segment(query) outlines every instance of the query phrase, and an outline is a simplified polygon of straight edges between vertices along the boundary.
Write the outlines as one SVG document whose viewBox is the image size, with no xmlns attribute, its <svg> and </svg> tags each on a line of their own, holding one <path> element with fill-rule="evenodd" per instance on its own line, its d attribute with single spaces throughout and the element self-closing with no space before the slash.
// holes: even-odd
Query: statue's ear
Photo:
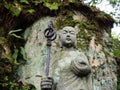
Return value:
<svg viewBox="0 0 120 90">
<path fill-rule="evenodd" d="M 79 30 L 80 32 L 79 25 L 78 23 L 77 25 L 75 25 L 74 29 L 75 27 L 75 33 L 78 34 Z"/>
<path fill-rule="evenodd" d="M 76 39 L 74 46 L 74 48 L 77 48 L 77 41 Z"/>
<path fill-rule="evenodd" d="M 58 45 L 61 49 L 62 47 L 62 43 L 60 42 L 61 38 L 61 30 L 59 30 L 58 29 L 57 34 Z"/>
<path fill-rule="evenodd" d="M 75 33 L 77 37 L 78 32 L 80 32 L 80 29 L 79 29 L 79 24 L 75 25 L 74 28 L 75 28 Z M 77 48 L 77 39 L 76 40 L 75 42 L 74 48 Z M 76 37 L 76 38 L 78 38 Z"/>
</svg>

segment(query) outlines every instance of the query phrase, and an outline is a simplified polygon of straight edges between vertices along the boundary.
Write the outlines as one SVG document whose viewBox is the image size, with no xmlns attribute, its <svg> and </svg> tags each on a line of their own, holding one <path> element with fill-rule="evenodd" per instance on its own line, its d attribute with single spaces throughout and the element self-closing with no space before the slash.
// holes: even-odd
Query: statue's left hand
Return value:
<svg viewBox="0 0 120 90">
<path fill-rule="evenodd" d="M 43 77 L 41 80 L 41 90 L 52 90 L 53 80 L 51 77 Z"/>
<path fill-rule="evenodd" d="M 87 61 L 81 58 L 78 58 L 76 59 L 71 62 L 71 66 L 70 67 L 72 72 L 78 76 L 81 77 L 87 76 L 90 72 L 91 74 L 91 69 L 89 64 L 87 63 L 89 62 L 85 62 Z"/>
</svg>

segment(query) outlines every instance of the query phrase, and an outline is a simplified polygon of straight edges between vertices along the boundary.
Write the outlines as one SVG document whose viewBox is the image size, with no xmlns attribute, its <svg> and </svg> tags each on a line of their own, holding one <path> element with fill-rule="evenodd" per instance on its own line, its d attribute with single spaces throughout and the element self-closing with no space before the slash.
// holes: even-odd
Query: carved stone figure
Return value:
<svg viewBox="0 0 120 90">
<path fill-rule="evenodd" d="M 75 25 L 75 30 L 73 27 L 67 26 L 57 32 L 59 34 L 60 31 L 60 39 L 58 36 L 56 40 L 52 42 L 50 57 L 50 70 L 49 77 L 45 78 L 41 78 L 42 76 L 44 77 L 45 75 L 46 64 L 47 56 L 47 52 L 46 39 L 44 35 L 44 30 L 48 27 L 47 23 L 50 21 L 55 21 L 54 24 L 56 28 L 60 28 L 58 27 L 57 26 L 56 17 L 51 17 L 47 16 L 49 17 L 44 17 L 39 20 L 33 25 L 25 30 L 25 32 L 24 37 L 27 42 L 26 41 L 25 48 L 26 55 L 27 57 L 26 64 L 22 65 L 20 65 L 18 73 L 20 78 L 18 82 L 22 82 L 23 85 L 34 85 L 36 89 L 37 90 L 41 90 L 41 87 L 46 88 L 46 84 L 48 86 L 48 90 L 53 86 L 53 90 L 105 90 L 117 90 L 116 63 L 113 57 L 113 53 L 111 48 L 108 48 L 110 43 L 111 43 L 111 38 L 107 31 L 103 29 L 103 33 L 102 37 L 98 38 L 96 37 L 99 37 L 99 32 L 96 30 L 91 31 L 90 29 L 78 30 L 80 29 L 78 25 Z M 79 20 L 82 22 L 87 22 L 87 17 L 86 17 L 81 13 L 77 11 L 75 11 L 75 15 L 73 15 L 73 19 L 75 20 Z M 84 50 L 88 45 L 87 50 L 83 51 L 77 49 L 77 44 L 76 42 L 78 39 L 78 43 L 80 43 Z M 79 33 L 77 40 L 76 40 L 76 35 L 77 31 Z M 61 16 L 59 17 L 58 15 L 58 20 L 62 17 Z M 86 55 L 84 54 L 84 52 L 88 54 Z M 87 60 L 86 56 L 89 58 Z M 40 83 L 42 83 L 41 85 L 40 87 Z M 102 31 L 102 26 L 101 29 Z"/>
<path fill-rule="evenodd" d="M 60 44 L 63 50 L 67 49 L 72 50 L 70 49 L 75 49 L 76 45 L 76 36 L 75 29 L 73 27 L 67 26 L 63 28 L 60 33 Z"/>
<path fill-rule="evenodd" d="M 54 78 L 54 86 L 53 90 L 93 90 L 92 87 L 91 69 L 91 68 L 89 64 L 88 60 L 85 55 L 77 50 L 76 49 L 76 36 L 75 29 L 73 27 L 67 26 L 63 28 L 60 33 L 60 44 L 62 49 L 61 53 L 59 57 L 59 60 L 56 60 L 54 63 L 53 62 L 51 67 L 53 67 L 52 70 L 52 75 L 51 73 L 53 80 Z M 42 83 L 45 83 L 45 84 L 41 84 L 44 86 L 44 85 L 46 86 L 46 81 L 47 82 L 51 83 L 49 79 L 46 80 L 42 81 Z"/>
</svg>

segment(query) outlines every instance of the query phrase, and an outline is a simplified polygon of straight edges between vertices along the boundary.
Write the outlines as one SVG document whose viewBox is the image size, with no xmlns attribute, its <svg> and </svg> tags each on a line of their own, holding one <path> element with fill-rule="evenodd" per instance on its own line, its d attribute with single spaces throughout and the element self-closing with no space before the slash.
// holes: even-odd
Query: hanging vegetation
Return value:
<svg viewBox="0 0 120 90">
<path fill-rule="evenodd" d="M 0 33 L 1 31 L 0 36 L 0 88 L 2 88 L 2 90 L 9 90 L 7 89 L 14 90 L 29 90 L 29 88 L 33 88 L 30 90 L 33 90 L 34 87 L 31 85 L 23 86 L 19 82 L 18 84 L 16 80 L 20 77 L 17 77 L 16 71 L 19 65 L 24 64 L 26 61 L 26 54 L 24 48 L 25 40 L 24 40 L 22 35 L 26 28 L 30 26 L 36 21 L 42 17 L 45 16 L 54 16 L 61 15 L 61 17 L 57 19 L 58 23 L 57 22 L 55 28 L 62 28 L 63 25 L 60 25 L 62 21 L 63 22 L 65 26 L 66 25 L 74 26 L 75 24 L 79 24 L 82 31 L 83 36 L 82 34 L 80 37 L 84 37 L 85 32 L 84 28 L 85 29 L 94 30 L 101 32 L 102 34 L 101 27 L 105 29 L 107 28 L 105 27 L 113 27 L 113 23 L 115 22 L 113 18 L 107 14 L 103 12 L 102 12 L 95 7 L 91 7 L 82 3 L 83 2 L 78 2 L 78 0 L 63 0 L 65 1 L 57 0 L 3 0 L 1 1 L 0 2 Z M 88 18 L 88 22 L 86 23 L 71 19 L 71 14 L 68 15 L 68 10 L 73 10 L 80 11 L 84 16 Z M 82 44 L 87 46 L 85 43 L 89 41 L 84 41 L 86 42 L 82 42 Z M 64 21 L 62 20 L 66 19 L 69 21 Z M 110 31 L 106 31 L 109 32 L 110 34 Z M 14 77 L 10 77 L 13 76 L 14 74 Z M 86 38 L 90 37 L 88 36 L 89 37 L 85 37 Z M 20 85 L 22 86 L 20 87 L 19 87 Z M 64 16 L 67 15 L 69 16 Z M 87 48 L 82 48 L 85 49 Z"/>
</svg>

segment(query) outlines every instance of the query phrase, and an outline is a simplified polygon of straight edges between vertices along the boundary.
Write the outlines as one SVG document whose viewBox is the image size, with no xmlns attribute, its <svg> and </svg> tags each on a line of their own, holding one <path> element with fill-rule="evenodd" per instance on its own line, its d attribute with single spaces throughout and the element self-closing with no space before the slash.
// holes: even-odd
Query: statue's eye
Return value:
<svg viewBox="0 0 120 90">
<path fill-rule="evenodd" d="M 69 33 L 74 35 L 75 33 L 76 32 L 71 32 Z"/>
<path fill-rule="evenodd" d="M 63 34 L 66 34 L 66 32 L 63 32 Z"/>
<path fill-rule="evenodd" d="M 67 34 L 67 31 L 64 31 L 63 34 Z"/>
</svg>

